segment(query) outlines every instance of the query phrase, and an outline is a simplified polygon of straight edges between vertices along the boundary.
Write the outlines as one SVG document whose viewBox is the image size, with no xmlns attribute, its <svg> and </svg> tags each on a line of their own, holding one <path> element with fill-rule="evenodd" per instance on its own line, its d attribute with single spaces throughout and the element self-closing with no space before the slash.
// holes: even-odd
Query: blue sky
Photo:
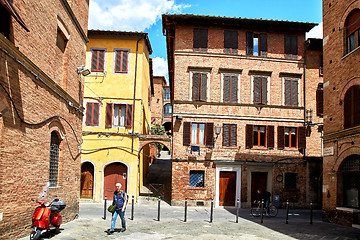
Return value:
<svg viewBox="0 0 360 240">
<path fill-rule="evenodd" d="M 165 38 L 162 33 L 161 15 L 165 13 L 208 15 L 217 16 L 270 19 L 309 22 L 319 23 L 319 26 L 312 30 L 308 37 L 322 38 L 322 0 L 220 0 L 150 0 L 90 0 L 89 29 L 113 30 L 128 31 L 139 31 L 148 33 L 153 50 L 152 56 L 154 65 L 154 75 L 158 76 L 167 75 L 166 52 Z"/>
</svg>

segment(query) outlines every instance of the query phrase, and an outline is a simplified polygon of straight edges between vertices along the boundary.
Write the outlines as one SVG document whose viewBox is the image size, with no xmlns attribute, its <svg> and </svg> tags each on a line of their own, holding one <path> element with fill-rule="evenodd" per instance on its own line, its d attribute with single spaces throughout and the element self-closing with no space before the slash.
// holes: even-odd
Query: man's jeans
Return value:
<svg viewBox="0 0 360 240">
<path fill-rule="evenodd" d="M 121 220 L 122 228 L 126 228 L 125 211 L 123 213 L 121 210 L 117 210 L 113 213 L 112 218 L 111 225 L 111 229 L 109 230 L 114 231 L 115 227 L 116 220 L 118 215 L 119 215 Z"/>
</svg>

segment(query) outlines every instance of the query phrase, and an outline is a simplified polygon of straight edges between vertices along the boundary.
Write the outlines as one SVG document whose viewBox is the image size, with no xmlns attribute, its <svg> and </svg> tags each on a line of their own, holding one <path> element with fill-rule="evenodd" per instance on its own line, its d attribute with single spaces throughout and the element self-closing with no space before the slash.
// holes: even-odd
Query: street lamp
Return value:
<svg viewBox="0 0 360 240">
<path fill-rule="evenodd" d="M 221 132 L 222 127 L 220 126 L 215 126 L 215 133 L 216 137 L 214 137 L 214 146 L 215 144 L 215 143 L 218 137 Z"/>
</svg>

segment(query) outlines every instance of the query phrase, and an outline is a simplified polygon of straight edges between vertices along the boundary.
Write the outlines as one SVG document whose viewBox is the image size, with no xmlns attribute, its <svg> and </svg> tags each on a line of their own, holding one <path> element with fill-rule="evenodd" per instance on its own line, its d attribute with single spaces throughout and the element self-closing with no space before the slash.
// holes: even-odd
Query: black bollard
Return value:
<svg viewBox="0 0 360 240">
<path fill-rule="evenodd" d="M 264 211 L 264 199 L 262 199 L 261 202 L 261 223 L 263 223 Z"/>
<path fill-rule="evenodd" d="M 310 202 L 310 224 L 314 223 L 313 222 L 313 204 L 314 203 Z"/>
<path fill-rule="evenodd" d="M 105 195 L 104 208 L 104 214 L 103 219 L 106 220 L 106 211 L 107 199 L 107 195 Z"/>
<path fill-rule="evenodd" d="M 236 223 L 238 223 L 239 211 L 239 204 L 240 206 L 239 202 L 239 198 L 237 199 L 236 208 Z"/>
<path fill-rule="evenodd" d="M 160 203 L 161 199 L 161 198 L 159 195 L 158 204 L 158 216 L 157 221 L 160 221 L 160 205 L 161 201 Z"/>
<path fill-rule="evenodd" d="M 135 219 L 134 218 L 134 196 L 132 196 L 132 202 L 131 215 L 131 220 Z"/>
<path fill-rule="evenodd" d="M 210 223 L 214 222 L 213 221 L 213 198 L 211 201 L 211 208 L 210 219 Z"/>
<path fill-rule="evenodd" d="M 187 198 L 185 198 L 185 209 L 184 218 L 184 222 L 188 221 L 187 220 Z"/>
<path fill-rule="evenodd" d="M 289 208 L 289 203 L 287 199 L 286 206 L 286 224 L 288 224 L 288 220 Z"/>
</svg>

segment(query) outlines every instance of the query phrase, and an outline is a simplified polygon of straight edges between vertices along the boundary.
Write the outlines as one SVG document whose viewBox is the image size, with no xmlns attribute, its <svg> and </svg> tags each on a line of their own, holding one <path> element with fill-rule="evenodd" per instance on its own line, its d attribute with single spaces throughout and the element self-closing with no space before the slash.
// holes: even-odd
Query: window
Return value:
<svg viewBox="0 0 360 240">
<path fill-rule="evenodd" d="M 360 88 L 359 84 L 354 86 L 350 87 L 347 91 L 345 95 L 344 102 L 344 120 L 345 118 L 344 124 L 344 128 L 348 128 L 360 125 L 360 103 L 359 105 L 360 99 Z"/>
<path fill-rule="evenodd" d="M 169 88 L 165 88 L 164 91 L 164 97 L 163 95 L 164 101 L 170 101 L 170 89 Z"/>
<path fill-rule="evenodd" d="M 236 75 L 232 75 L 226 74 L 224 75 L 223 92 L 223 100 L 224 102 L 228 102 L 237 103 L 238 99 L 238 76 Z"/>
<path fill-rule="evenodd" d="M 258 147 L 265 147 L 265 139 L 266 135 L 265 126 L 254 126 L 253 129 L 253 146 Z"/>
<path fill-rule="evenodd" d="M 198 123 L 184 122 L 183 125 L 183 145 L 185 146 L 189 146 L 193 144 L 196 145 L 203 145 L 210 146 L 212 147 L 214 143 L 214 133 L 213 135 L 214 128 L 214 124 L 212 123 Z"/>
<path fill-rule="evenodd" d="M 86 106 L 86 125 L 91 126 L 98 126 L 99 124 L 99 103 L 95 102 L 97 103 L 92 102 L 88 102 Z"/>
<path fill-rule="evenodd" d="M 238 45 L 238 32 L 236 31 L 225 30 L 224 33 L 224 52 L 227 53 L 237 53 Z"/>
<path fill-rule="evenodd" d="M 322 117 L 323 115 L 323 83 L 319 83 L 318 86 L 316 93 L 316 102 L 317 116 L 318 116 Z"/>
<path fill-rule="evenodd" d="M 223 146 L 231 147 L 232 146 L 237 146 L 237 125 L 235 124 L 223 124 Z"/>
<path fill-rule="evenodd" d="M 125 50 L 115 50 L 115 73 L 127 73 L 128 71 L 128 55 L 129 51 Z"/>
<path fill-rule="evenodd" d="M 192 73 L 192 100 L 195 101 L 206 101 L 207 99 L 207 73 L 203 73 L 196 72 Z"/>
<path fill-rule="evenodd" d="M 284 188 L 286 189 L 290 189 L 295 190 L 297 186 L 296 182 L 297 178 L 297 173 L 285 173 L 285 184 Z"/>
<path fill-rule="evenodd" d="M 346 49 L 346 53 L 353 51 L 356 48 L 360 46 L 360 20 L 359 22 L 360 16 L 360 10 L 355 10 L 349 15 L 346 21 L 346 27 L 345 25 L 346 31 L 346 43 L 347 47 Z"/>
<path fill-rule="evenodd" d="M 253 79 L 253 103 L 256 104 L 267 104 L 267 77 L 262 77 L 254 76 Z"/>
<path fill-rule="evenodd" d="M 252 32 L 247 32 L 247 55 L 260 56 L 266 56 L 267 54 L 267 34 L 262 33 L 260 34 L 255 34 Z"/>
<path fill-rule="evenodd" d="M 171 116 L 172 110 L 171 112 L 172 109 L 170 104 L 168 103 L 169 104 L 165 104 L 164 107 L 164 116 L 167 117 Z"/>
<path fill-rule="evenodd" d="M 2 4 L 0 4 L 0 23 L 1 21 L 0 28 L 0 33 L 4 35 L 5 37 L 9 39 L 10 33 L 10 28 L 11 16 L 8 11 L 4 8 Z"/>
<path fill-rule="evenodd" d="M 288 106 L 298 106 L 298 79 L 285 79 L 285 85 L 284 89 L 285 97 L 285 105 Z"/>
<path fill-rule="evenodd" d="M 105 50 L 103 49 L 93 49 L 92 52 L 91 67 L 91 71 L 94 72 L 104 72 L 105 53 Z"/>
<path fill-rule="evenodd" d="M 285 57 L 288 58 L 293 59 L 297 59 L 298 49 L 298 45 L 297 36 L 293 36 L 285 35 Z"/>
<path fill-rule="evenodd" d="M 132 125 L 132 117 L 133 105 L 127 104 L 121 104 L 107 103 L 106 108 L 106 113 L 105 126 L 108 127 L 113 127 L 111 126 L 118 127 L 131 127 Z"/>
<path fill-rule="evenodd" d="M 246 148 L 259 147 L 266 147 L 270 149 L 274 149 L 274 126 L 260 126 L 246 125 Z"/>
<path fill-rule="evenodd" d="M 194 51 L 202 51 L 206 52 L 207 51 L 208 43 L 208 30 L 206 29 L 201 29 L 195 28 L 193 34 L 193 45 Z"/>
<path fill-rule="evenodd" d="M 202 170 L 190 170 L 189 187 L 198 187 L 203 188 L 205 186 L 204 183 L 204 173 L 206 173 Z"/>
<path fill-rule="evenodd" d="M 296 132 L 297 129 L 293 127 L 285 127 L 285 147 L 288 148 L 296 148 L 297 141 L 297 137 Z"/>
<path fill-rule="evenodd" d="M 50 162 L 49 175 L 49 179 L 50 187 L 55 187 L 57 186 L 58 178 L 58 166 L 59 152 L 59 148 L 60 140 L 58 135 L 54 130 L 51 134 L 50 153 Z"/>
<path fill-rule="evenodd" d="M 359 202 L 360 196 L 359 197 L 360 190 L 359 192 L 360 184 L 360 161 L 359 163 L 360 156 L 358 155 L 351 155 L 344 160 L 338 172 L 342 174 L 338 176 L 341 178 L 342 176 L 343 198 L 343 205 L 344 207 L 355 208 L 359 208 L 360 206 Z"/>
</svg>

